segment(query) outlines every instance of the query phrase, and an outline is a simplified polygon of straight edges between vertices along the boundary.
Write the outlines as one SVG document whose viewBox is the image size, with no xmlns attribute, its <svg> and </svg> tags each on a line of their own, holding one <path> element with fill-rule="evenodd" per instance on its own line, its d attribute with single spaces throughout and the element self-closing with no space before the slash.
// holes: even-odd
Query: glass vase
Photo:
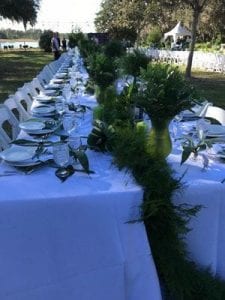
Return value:
<svg viewBox="0 0 225 300">
<path fill-rule="evenodd" d="M 169 124 L 171 120 L 157 120 L 151 119 L 152 126 L 149 133 L 147 146 L 148 144 L 148 151 L 151 157 L 155 159 L 165 159 L 171 152 L 172 148 L 172 144 L 169 129 Z"/>
</svg>

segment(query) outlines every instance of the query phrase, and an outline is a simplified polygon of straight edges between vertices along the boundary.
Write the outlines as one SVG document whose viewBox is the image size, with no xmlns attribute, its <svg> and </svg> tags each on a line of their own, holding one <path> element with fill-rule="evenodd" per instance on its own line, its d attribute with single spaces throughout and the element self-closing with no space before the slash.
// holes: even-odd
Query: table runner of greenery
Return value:
<svg viewBox="0 0 225 300">
<path fill-rule="evenodd" d="M 135 96 L 131 88 L 125 88 L 124 92 L 119 95 L 112 86 L 107 86 L 102 92 L 100 99 L 101 104 L 96 112 L 95 117 L 99 117 L 102 121 L 96 121 L 98 125 L 98 133 L 95 132 L 96 128 L 93 128 L 88 140 L 90 147 L 97 148 L 101 151 L 110 150 L 114 157 L 114 162 L 120 168 L 129 169 L 138 183 L 144 188 L 144 195 L 143 204 L 140 208 L 140 220 L 131 220 L 131 222 L 144 221 L 157 270 L 164 290 L 166 299 L 175 299 L 179 300 L 183 299 L 192 300 L 206 299 L 210 300 L 217 299 L 225 299 L 225 282 L 220 279 L 213 276 L 208 269 L 201 268 L 194 262 L 190 259 L 183 237 L 189 231 L 188 222 L 192 216 L 196 214 L 201 208 L 200 206 L 191 207 L 186 204 L 176 206 L 172 200 L 176 193 L 181 193 L 186 186 L 182 182 L 182 178 L 177 180 L 171 166 L 167 163 L 165 159 L 154 159 L 149 155 L 147 141 L 147 132 L 146 127 L 134 120 L 134 110 Z M 96 51 L 104 56 L 109 52 L 109 46 L 101 48 L 91 44 L 87 46 L 87 42 L 81 39 L 79 43 L 80 49 L 86 63 L 87 69 L 90 69 L 89 61 L 94 59 Z M 98 62 L 97 70 L 102 76 L 91 76 L 92 86 L 93 90 L 99 84 L 103 86 L 102 81 L 107 80 L 114 77 L 115 73 L 111 76 L 103 77 L 107 73 L 111 71 L 111 65 L 108 71 L 102 60 Z M 124 57 L 113 42 L 112 45 L 114 56 L 110 55 L 111 63 L 115 68 L 117 76 L 121 75 L 119 66 Z M 95 70 L 91 70 L 90 75 L 95 74 Z M 92 62 L 92 67 L 96 69 L 96 66 Z M 174 88 L 176 91 L 176 83 L 174 80 Z M 138 74 L 131 74 L 135 76 Z"/>
</svg>

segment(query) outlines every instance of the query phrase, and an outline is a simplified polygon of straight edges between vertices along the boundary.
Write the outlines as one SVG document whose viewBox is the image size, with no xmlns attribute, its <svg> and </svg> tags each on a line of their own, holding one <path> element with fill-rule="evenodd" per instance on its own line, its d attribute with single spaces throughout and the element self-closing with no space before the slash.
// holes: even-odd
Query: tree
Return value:
<svg viewBox="0 0 225 300">
<path fill-rule="evenodd" d="M 178 20 L 182 20 L 184 25 L 192 29 L 192 38 L 186 71 L 186 77 L 190 78 L 195 45 L 197 37 L 203 38 L 205 40 L 210 40 L 225 41 L 225 28 L 224 24 L 225 12 L 225 0 L 104 0 L 102 3 L 101 9 L 95 21 L 96 27 L 101 31 L 106 31 L 120 38 L 127 38 L 131 32 L 134 34 L 133 40 L 140 39 L 140 35 L 144 33 L 145 37 L 155 26 L 158 26 L 162 32 L 165 32 L 177 23 Z"/>
<path fill-rule="evenodd" d="M 37 15 L 37 13 L 39 9 L 39 4 L 40 0 L 1 0 L 0 3 L 0 16 L 4 18 L 7 18 L 13 21 L 19 22 L 23 22 L 25 29 L 27 24 L 28 22 L 32 25 L 34 25 L 36 21 Z"/>
<path fill-rule="evenodd" d="M 188 79 L 191 77 L 191 71 L 193 58 L 195 45 L 196 41 L 197 28 L 199 23 L 199 19 L 201 14 L 207 5 L 208 3 L 209 5 L 210 0 L 181 0 L 181 3 L 188 6 L 192 11 L 192 30 L 191 28 L 192 37 L 188 59 L 186 70 L 185 74 Z"/>
<path fill-rule="evenodd" d="M 41 35 L 39 41 L 39 47 L 45 51 L 46 52 L 50 52 L 52 51 L 51 44 L 51 40 L 53 36 L 53 32 L 50 30 L 45 30 Z"/>
<path fill-rule="evenodd" d="M 95 21 L 95 25 L 97 30 L 105 32 L 106 31 L 115 39 L 122 39 L 129 40 L 133 43 L 139 35 L 143 25 L 143 19 L 145 8 L 145 1 L 135 0 L 104 0 L 101 5 L 101 9 L 97 15 Z"/>
</svg>

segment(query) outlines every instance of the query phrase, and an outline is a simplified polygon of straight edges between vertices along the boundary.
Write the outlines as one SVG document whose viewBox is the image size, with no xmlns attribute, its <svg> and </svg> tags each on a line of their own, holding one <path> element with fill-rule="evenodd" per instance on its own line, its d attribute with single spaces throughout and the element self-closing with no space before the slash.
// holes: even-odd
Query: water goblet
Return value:
<svg viewBox="0 0 225 300">
<path fill-rule="evenodd" d="M 74 129 L 75 130 L 77 126 L 77 121 L 76 123 L 75 115 L 72 113 L 66 113 L 63 117 L 63 126 L 64 130 L 68 133 L 69 137 Z"/>
<path fill-rule="evenodd" d="M 198 121 L 196 127 L 199 140 L 201 141 L 205 141 L 204 140 L 206 137 L 208 130 L 208 125 L 207 120 L 206 122 L 203 118 L 199 120 Z"/>
<path fill-rule="evenodd" d="M 58 113 L 60 117 L 61 120 L 62 118 L 62 116 L 65 111 L 65 105 L 64 101 L 60 100 L 59 100 L 55 102 L 55 106 L 56 110 Z"/>
<path fill-rule="evenodd" d="M 63 90 L 62 93 L 62 94 L 65 99 L 67 103 L 70 102 L 72 94 L 72 93 L 70 85 L 66 85 Z"/>
<path fill-rule="evenodd" d="M 59 167 L 63 169 L 69 162 L 70 158 L 69 153 L 69 149 L 67 144 L 65 143 L 56 143 L 53 147 L 53 158 L 55 162 Z"/>
</svg>

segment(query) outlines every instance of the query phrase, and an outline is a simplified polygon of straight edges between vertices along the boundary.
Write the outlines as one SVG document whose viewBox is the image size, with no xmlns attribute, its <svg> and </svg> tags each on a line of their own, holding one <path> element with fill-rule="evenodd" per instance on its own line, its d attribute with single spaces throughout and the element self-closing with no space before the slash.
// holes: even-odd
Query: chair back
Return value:
<svg viewBox="0 0 225 300">
<path fill-rule="evenodd" d="M 18 89 L 14 96 L 15 101 L 20 110 L 23 115 L 23 119 L 25 120 L 31 117 L 31 112 L 30 114 L 31 109 L 32 101 L 29 97 L 24 91 L 20 89 L 19 91 Z"/>
<path fill-rule="evenodd" d="M 207 118 L 211 118 L 214 119 L 220 123 L 221 125 L 225 126 L 225 110 L 219 107 L 213 106 L 208 106 L 207 110 L 205 114 L 206 119 Z"/>
<path fill-rule="evenodd" d="M 4 147 L 13 140 L 16 139 L 20 130 L 19 127 L 19 122 L 7 106 L 3 104 L 0 104 L 0 133 L 3 138 L 1 144 L 2 144 L 6 145 Z"/>
<path fill-rule="evenodd" d="M 4 101 L 4 103 L 14 115 L 18 121 L 19 122 L 20 122 L 24 121 L 25 117 L 22 110 L 18 106 L 14 98 L 14 95 L 12 95 Z"/>
</svg>

